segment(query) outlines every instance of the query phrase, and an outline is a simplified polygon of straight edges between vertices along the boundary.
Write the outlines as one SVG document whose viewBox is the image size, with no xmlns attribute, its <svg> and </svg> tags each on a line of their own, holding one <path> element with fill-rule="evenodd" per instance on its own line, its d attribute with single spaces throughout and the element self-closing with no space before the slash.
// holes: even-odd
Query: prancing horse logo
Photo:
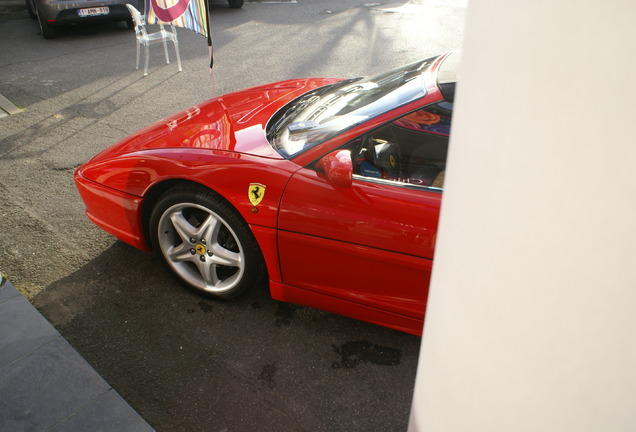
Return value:
<svg viewBox="0 0 636 432">
<path fill-rule="evenodd" d="M 248 195 L 249 199 L 253 206 L 257 206 L 262 200 L 264 196 L 266 188 L 264 185 L 257 183 L 250 183 L 248 191 Z"/>
</svg>

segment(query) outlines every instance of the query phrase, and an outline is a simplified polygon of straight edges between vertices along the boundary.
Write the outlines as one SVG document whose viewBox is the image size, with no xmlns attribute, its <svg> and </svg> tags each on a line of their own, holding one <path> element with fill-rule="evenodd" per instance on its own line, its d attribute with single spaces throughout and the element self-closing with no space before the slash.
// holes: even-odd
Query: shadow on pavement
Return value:
<svg viewBox="0 0 636 432">
<path fill-rule="evenodd" d="M 34 304 L 71 344 L 157 431 L 264 430 L 303 430 L 322 431 L 353 430 L 406 430 L 420 343 L 419 338 L 313 309 L 273 301 L 265 287 L 259 287 L 241 299 L 219 302 L 203 298 L 182 287 L 165 272 L 154 255 L 141 252 L 118 241 L 91 262 L 73 274 L 51 285 L 34 299 Z"/>
</svg>

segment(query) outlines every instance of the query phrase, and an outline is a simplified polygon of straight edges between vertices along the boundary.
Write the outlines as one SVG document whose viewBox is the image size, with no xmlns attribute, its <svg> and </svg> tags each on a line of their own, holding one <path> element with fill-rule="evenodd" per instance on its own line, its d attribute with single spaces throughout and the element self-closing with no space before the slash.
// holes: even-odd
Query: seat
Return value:
<svg viewBox="0 0 636 432">
<path fill-rule="evenodd" d="M 166 30 L 163 24 L 159 24 L 160 30 L 153 33 L 148 33 L 146 29 L 146 25 L 144 17 L 133 5 L 126 4 L 129 10 L 134 23 L 135 28 L 137 48 L 136 55 L 136 69 L 139 69 L 140 49 L 141 44 L 145 47 L 145 57 L 144 76 L 148 76 L 149 52 L 149 46 L 152 44 L 162 42 L 164 47 L 164 51 L 166 59 L 166 63 L 170 64 L 167 46 L 167 41 L 172 41 L 174 44 L 178 66 L 178 70 L 182 71 L 177 35 L 176 30 L 174 25 L 170 24 L 171 31 Z"/>
<path fill-rule="evenodd" d="M 444 187 L 444 183 L 445 171 L 441 171 L 435 178 L 432 184 L 431 183 L 431 187 L 441 189 L 445 188 Z"/>
<path fill-rule="evenodd" d="M 393 180 L 399 179 L 404 176 L 401 169 L 402 167 L 401 156 L 397 145 L 387 141 L 379 139 L 374 139 L 374 147 L 376 158 L 376 165 L 382 169 L 385 178 Z"/>
</svg>

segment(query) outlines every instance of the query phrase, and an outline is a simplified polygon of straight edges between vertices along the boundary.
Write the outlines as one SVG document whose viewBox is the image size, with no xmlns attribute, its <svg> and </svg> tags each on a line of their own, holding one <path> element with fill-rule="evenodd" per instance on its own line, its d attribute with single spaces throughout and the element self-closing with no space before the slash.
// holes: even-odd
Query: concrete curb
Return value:
<svg viewBox="0 0 636 432">
<path fill-rule="evenodd" d="M 26 298 L 21 295 L 10 282 L 0 276 L 0 431 L 52 431 L 82 432 L 87 431 L 137 432 L 154 431 L 150 426 L 72 347 Z"/>
</svg>

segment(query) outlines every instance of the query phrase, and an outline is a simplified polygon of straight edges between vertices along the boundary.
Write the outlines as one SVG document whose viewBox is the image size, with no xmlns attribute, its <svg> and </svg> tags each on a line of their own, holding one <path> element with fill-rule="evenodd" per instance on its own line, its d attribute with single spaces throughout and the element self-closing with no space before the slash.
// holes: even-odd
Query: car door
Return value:
<svg viewBox="0 0 636 432">
<path fill-rule="evenodd" d="M 411 121 L 419 115 L 415 112 L 355 139 L 342 148 L 351 153 L 354 176 L 350 186 L 340 186 L 329 180 L 318 162 L 296 171 L 290 180 L 281 200 L 278 237 L 279 255 L 283 279 L 285 284 L 413 318 L 423 319 L 432 266 L 442 194 L 441 185 L 434 182 L 444 173 L 448 134 L 421 130 Z"/>
</svg>

